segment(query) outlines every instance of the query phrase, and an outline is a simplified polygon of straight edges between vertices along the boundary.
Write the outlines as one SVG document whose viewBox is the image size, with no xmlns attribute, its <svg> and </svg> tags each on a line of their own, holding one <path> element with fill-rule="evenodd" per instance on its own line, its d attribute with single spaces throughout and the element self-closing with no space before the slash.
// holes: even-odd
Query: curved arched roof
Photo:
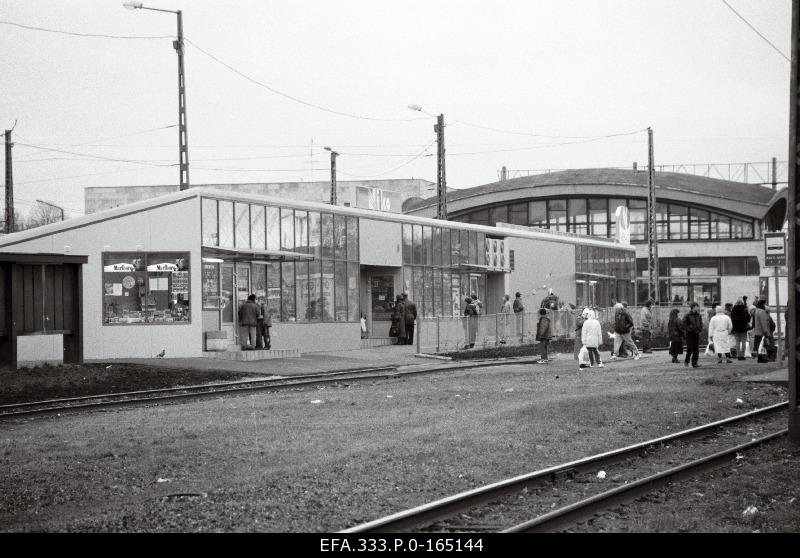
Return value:
<svg viewBox="0 0 800 558">
<path fill-rule="evenodd" d="M 647 198 L 648 174 L 646 170 L 635 170 L 601 168 L 570 170 L 522 177 L 460 190 L 450 190 L 447 195 L 448 213 L 454 213 L 486 206 L 534 198 L 581 196 L 624 197 Z M 724 180 L 683 173 L 655 172 L 656 199 L 708 207 L 762 220 L 770 213 L 770 222 L 785 221 L 787 190 L 775 191 L 763 186 Z M 413 201 L 404 209 L 405 213 L 427 216 L 436 212 L 436 197 Z"/>
</svg>

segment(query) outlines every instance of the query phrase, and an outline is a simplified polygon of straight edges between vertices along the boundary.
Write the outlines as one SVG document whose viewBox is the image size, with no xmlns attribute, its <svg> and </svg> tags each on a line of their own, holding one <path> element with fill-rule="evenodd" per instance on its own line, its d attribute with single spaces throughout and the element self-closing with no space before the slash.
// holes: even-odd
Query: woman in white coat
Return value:
<svg viewBox="0 0 800 558">
<path fill-rule="evenodd" d="M 724 306 L 721 305 L 716 307 L 716 315 L 709 320 L 708 331 L 709 342 L 713 343 L 715 351 L 718 356 L 718 363 L 723 363 L 723 355 L 726 357 L 727 363 L 731 363 L 729 337 L 733 328 L 731 318 L 724 313 Z"/>
</svg>

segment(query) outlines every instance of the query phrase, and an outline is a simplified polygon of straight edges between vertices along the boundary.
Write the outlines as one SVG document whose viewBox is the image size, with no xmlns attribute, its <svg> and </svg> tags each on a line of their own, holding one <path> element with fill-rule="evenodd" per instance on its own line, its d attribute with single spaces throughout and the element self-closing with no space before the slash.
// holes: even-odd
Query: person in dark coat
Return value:
<svg viewBox="0 0 800 558">
<path fill-rule="evenodd" d="M 406 314 L 404 305 L 402 295 L 398 294 L 393 308 L 392 317 L 392 325 L 390 329 L 390 337 L 397 337 L 397 345 L 406 344 L 407 334 L 405 319 Z"/>
<path fill-rule="evenodd" d="M 751 328 L 750 323 L 750 315 L 747 306 L 741 297 L 732 307 L 730 316 L 733 326 L 732 332 L 735 338 L 735 349 L 738 360 L 746 360 L 746 347 L 748 336 L 748 332 Z"/>
<path fill-rule="evenodd" d="M 551 329 L 551 324 L 550 311 L 546 308 L 540 308 L 539 313 L 539 320 L 537 326 L 536 340 L 541 343 L 541 358 L 537 363 L 549 363 L 548 352 L 548 346 L 552 336 Z"/>
<path fill-rule="evenodd" d="M 679 363 L 678 355 L 684 354 L 683 353 L 684 326 L 682 321 L 679 317 L 679 310 L 675 308 L 671 310 L 671 311 L 668 323 L 669 347 L 669 354 L 672 354 L 672 363 Z"/>
<path fill-rule="evenodd" d="M 256 302 L 256 295 L 250 294 L 245 302 L 239 309 L 238 315 L 240 326 L 240 342 L 242 350 L 253 350 L 257 343 L 257 334 L 258 318 L 260 314 L 260 309 Z"/>
<path fill-rule="evenodd" d="M 690 360 L 694 368 L 699 367 L 698 361 L 699 357 L 699 336 L 703 329 L 703 322 L 701 314 L 699 312 L 699 305 L 695 302 L 690 303 L 690 311 L 684 316 L 683 321 L 684 329 L 686 340 L 686 355 L 684 363 L 688 368 Z"/>
<path fill-rule="evenodd" d="M 473 348 L 475 343 L 478 322 L 477 321 L 478 311 L 471 297 L 465 297 L 465 304 L 464 315 L 465 317 L 464 322 L 466 342 L 467 348 Z"/>
<path fill-rule="evenodd" d="M 402 296 L 405 309 L 405 319 L 406 335 L 407 339 L 406 343 L 410 345 L 413 343 L 415 324 L 417 317 L 417 306 L 408 297 L 408 293 L 403 293 Z"/>
</svg>

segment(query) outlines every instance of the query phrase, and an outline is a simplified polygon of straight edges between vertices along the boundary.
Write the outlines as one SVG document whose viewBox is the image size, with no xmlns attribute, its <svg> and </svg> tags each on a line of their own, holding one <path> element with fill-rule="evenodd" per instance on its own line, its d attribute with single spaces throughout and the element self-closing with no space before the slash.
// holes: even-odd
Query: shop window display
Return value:
<svg viewBox="0 0 800 558">
<path fill-rule="evenodd" d="M 104 318 L 103 325 L 140 324 L 190 323 L 190 297 L 189 252 L 131 252 L 129 253 L 103 253 Z"/>
</svg>

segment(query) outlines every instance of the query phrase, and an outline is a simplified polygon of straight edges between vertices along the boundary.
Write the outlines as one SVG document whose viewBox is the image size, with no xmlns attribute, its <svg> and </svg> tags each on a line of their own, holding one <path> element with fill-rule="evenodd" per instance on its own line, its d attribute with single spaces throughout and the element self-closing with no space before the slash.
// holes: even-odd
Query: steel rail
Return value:
<svg viewBox="0 0 800 558">
<path fill-rule="evenodd" d="M 600 510 L 606 510 L 618 504 L 631 501 L 669 483 L 696 476 L 701 473 L 718 467 L 736 457 L 736 454 L 789 434 L 787 428 L 755 440 L 713 454 L 688 463 L 610 490 L 553 511 L 500 532 L 506 533 L 535 532 L 549 532 L 592 516 Z"/>
<path fill-rule="evenodd" d="M 684 439 L 690 439 L 705 435 L 716 428 L 771 414 L 789 407 L 787 401 L 770 406 L 643 442 L 536 471 L 466 491 L 340 531 L 346 533 L 390 532 L 410 529 L 431 523 L 459 512 L 499 498 L 504 495 L 524 488 L 539 485 L 564 475 L 587 470 L 626 459 L 632 455 L 642 453 L 649 447 Z"/>
<path fill-rule="evenodd" d="M 398 371 L 396 366 L 342 370 L 298 376 L 285 376 L 278 378 L 201 385 L 98 395 L 5 405 L 0 406 L 0 419 L 45 416 L 78 411 L 182 400 L 188 401 L 224 395 L 230 395 L 269 390 L 277 390 L 346 381 L 361 381 L 389 377 L 401 377 L 445 371 L 533 363 L 534 358 L 515 361 L 493 361 L 460 365 L 449 365 L 402 371 Z"/>
</svg>

